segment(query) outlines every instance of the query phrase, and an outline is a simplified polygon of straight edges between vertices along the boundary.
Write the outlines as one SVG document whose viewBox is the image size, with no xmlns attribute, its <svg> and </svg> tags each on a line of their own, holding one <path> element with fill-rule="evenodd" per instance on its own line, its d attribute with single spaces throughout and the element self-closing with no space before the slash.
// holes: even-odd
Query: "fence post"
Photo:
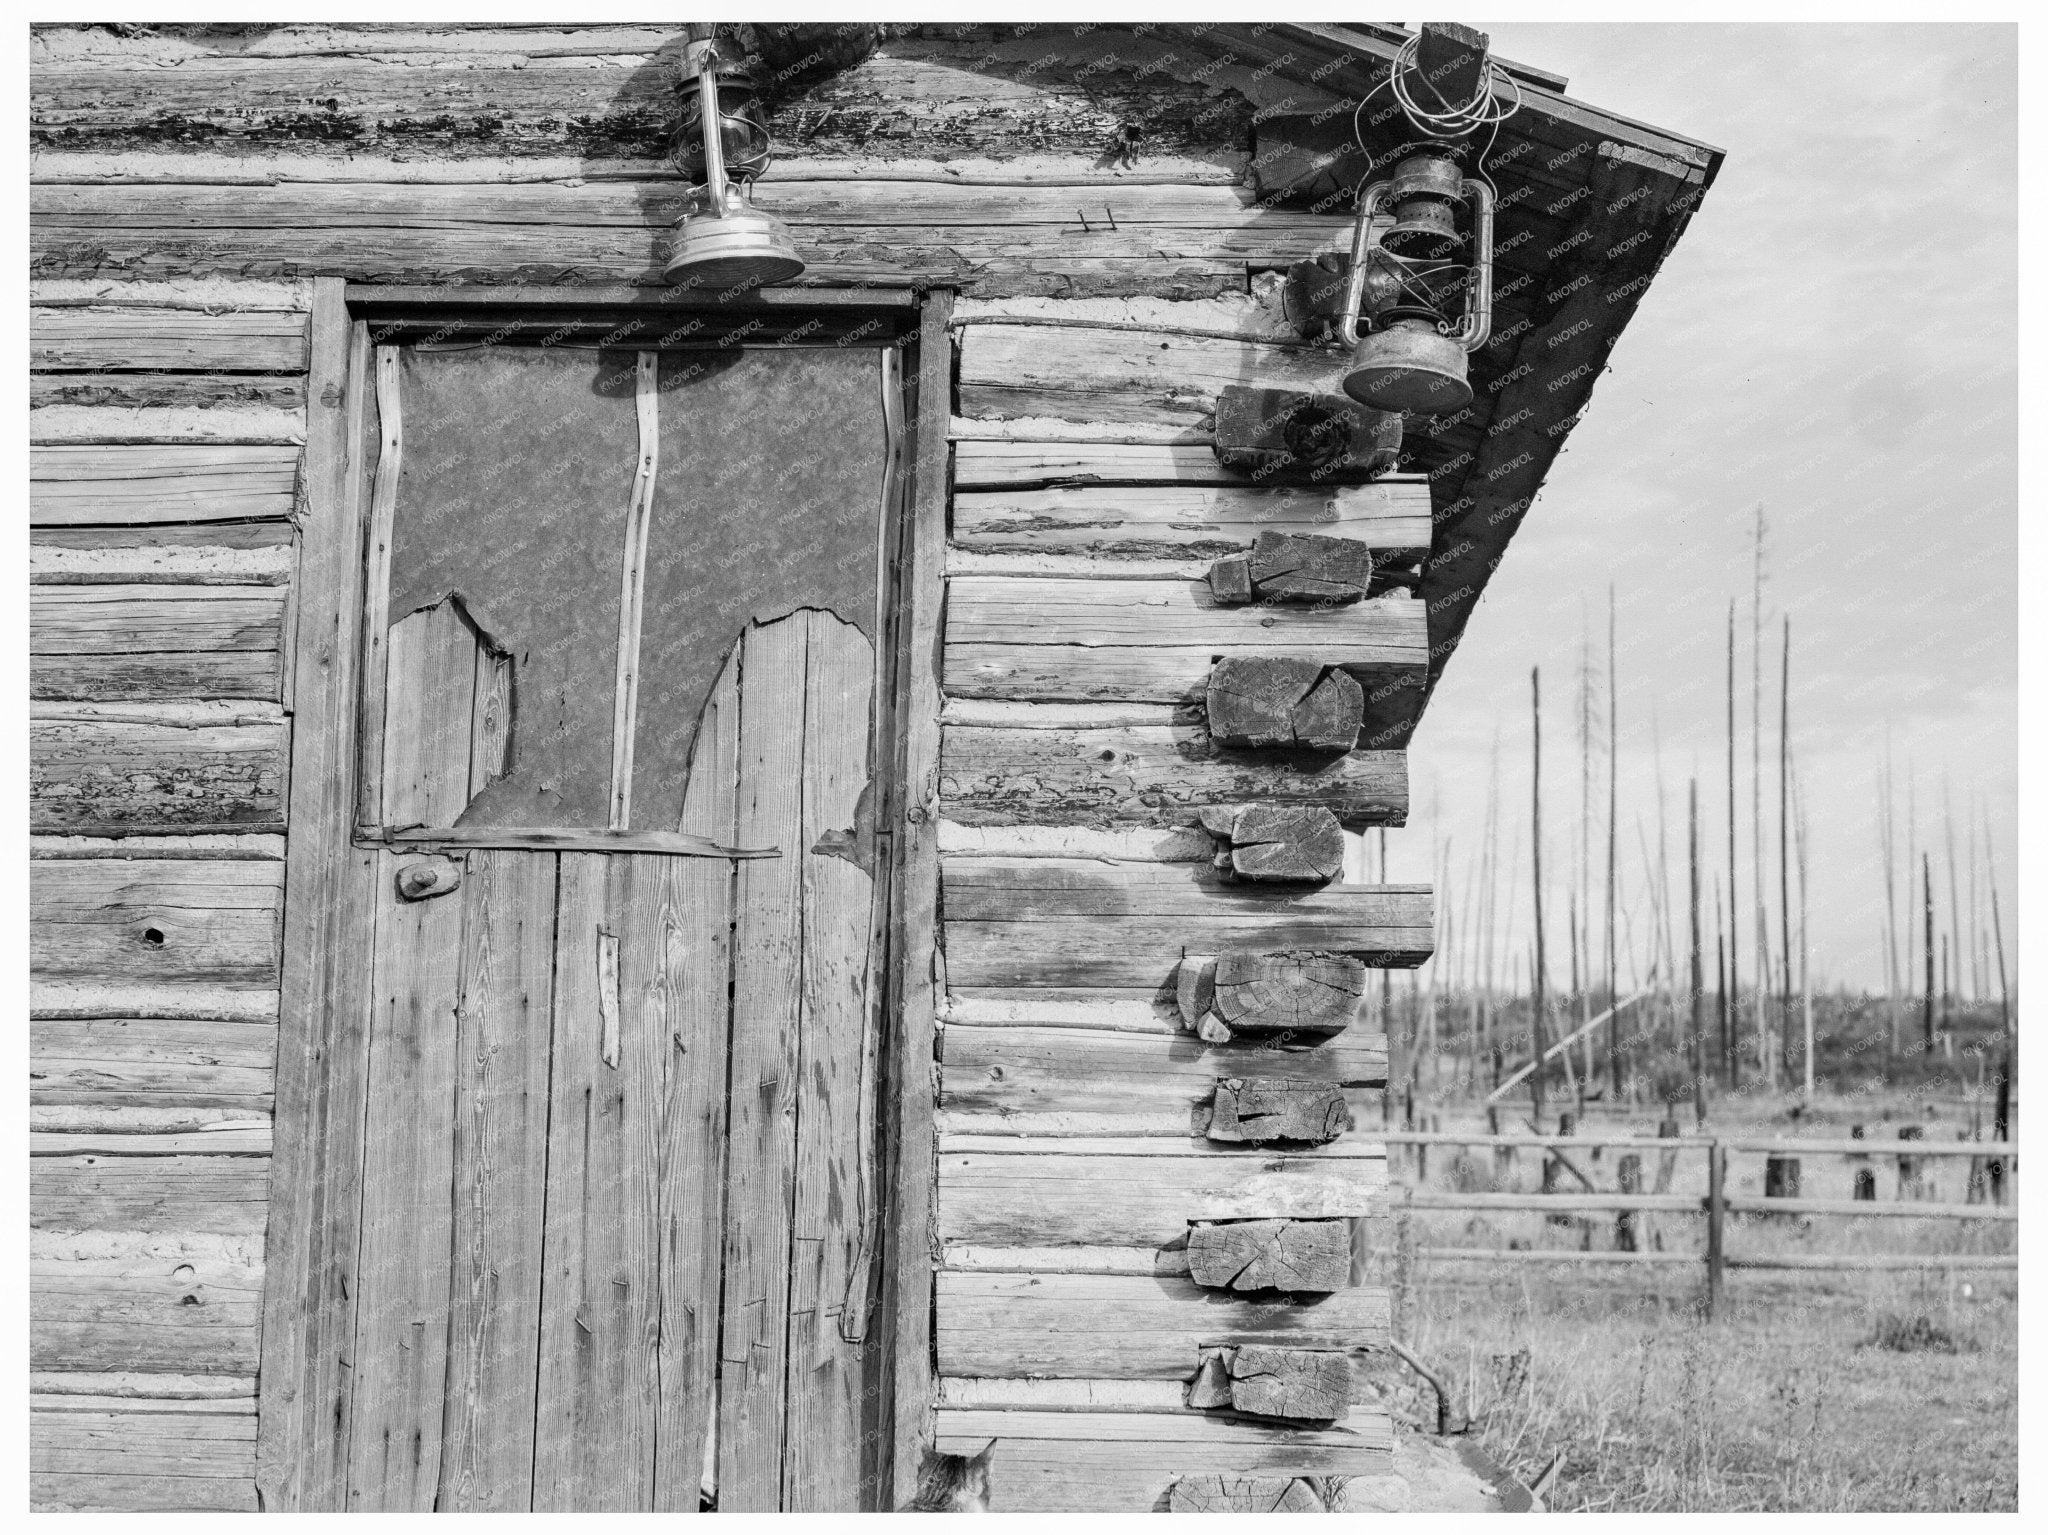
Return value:
<svg viewBox="0 0 2048 1535">
<path fill-rule="evenodd" d="M 1707 1223 L 1705 1260 L 1706 1268 L 1706 1290 L 1705 1313 L 1711 1320 L 1718 1312 L 1724 1276 L 1724 1246 L 1726 1151 L 1717 1137 L 1708 1142 L 1708 1192 L 1706 1204 Z"/>
</svg>

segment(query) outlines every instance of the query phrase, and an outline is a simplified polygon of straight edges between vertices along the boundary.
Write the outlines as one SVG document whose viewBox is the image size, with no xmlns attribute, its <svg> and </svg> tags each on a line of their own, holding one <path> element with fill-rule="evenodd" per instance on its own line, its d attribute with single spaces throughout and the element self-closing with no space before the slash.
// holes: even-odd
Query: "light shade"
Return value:
<svg viewBox="0 0 2048 1535">
<path fill-rule="evenodd" d="M 667 282 L 722 292 L 784 282 L 801 274 L 804 269 L 783 220 L 754 207 L 737 187 L 728 189 L 722 213 L 707 197 L 685 211 L 674 223 L 671 253 L 662 273 Z"/>
<path fill-rule="evenodd" d="M 1342 381 L 1347 395 L 1376 410 L 1439 415 L 1459 409 L 1471 401 L 1466 352 L 1461 343 L 1427 320 L 1402 318 L 1361 338 L 1354 353 L 1353 369 Z"/>
</svg>

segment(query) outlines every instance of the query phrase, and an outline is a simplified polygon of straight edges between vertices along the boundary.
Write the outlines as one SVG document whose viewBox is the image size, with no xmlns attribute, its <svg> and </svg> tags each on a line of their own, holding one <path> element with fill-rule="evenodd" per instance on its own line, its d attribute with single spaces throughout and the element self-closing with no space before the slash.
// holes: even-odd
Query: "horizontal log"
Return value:
<svg viewBox="0 0 2048 1535">
<path fill-rule="evenodd" d="M 1605 1212 L 1633 1210 L 1699 1214 L 1704 1209 L 1702 1199 L 1696 1195 L 1664 1194 L 1632 1194 L 1589 1192 L 1581 1189 L 1563 1189 L 1553 1194 L 1490 1193 L 1408 1190 L 1400 1201 L 1404 1207 L 1416 1210 L 1467 1210 L 1534 1211 L 1566 1215 L 1584 1212 Z"/>
<path fill-rule="evenodd" d="M 965 825 L 945 818 L 938 823 L 941 856 L 1092 859 L 1110 862 L 1212 862 L 1215 855 L 1214 839 L 1200 826 L 1157 827 L 1062 825 Z"/>
<path fill-rule="evenodd" d="M 128 1018 L 206 1022 L 217 1020 L 276 1025 L 279 1012 L 278 991 L 221 986 L 177 985 L 98 981 L 55 981 L 38 979 L 31 982 L 30 1016 L 35 1019 L 87 1020 Z"/>
<path fill-rule="evenodd" d="M 1186 1251 L 1175 1247 L 1157 1248 L 1111 1246 L 1001 1247 L 948 1244 L 941 1249 L 942 1266 L 950 1269 L 1028 1273 L 1084 1273 L 1137 1275 L 1184 1276 L 1190 1272 Z"/>
<path fill-rule="evenodd" d="M 44 370 L 302 373 L 309 362 L 306 316 L 274 310 L 211 314 L 171 309 L 65 307 L 30 309 L 30 367 Z"/>
<path fill-rule="evenodd" d="M 32 865 L 30 888 L 30 947 L 32 975 L 45 979 L 142 984 L 173 982 L 267 988 L 278 983 L 277 930 L 282 898 L 282 865 L 250 860 L 124 860 L 43 860 Z"/>
<path fill-rule="evenodd" d="M 125 527 L 35 528 L 30 538 L 30 581 L 34 584 L 106 585 L 135 584 L 255 585 L 282 586 L 290 581 L 294 565 L 293 533 L 289 523 L 211 523 Z"/>
<path fill-rule="evenodd" d="M 1725 1261 L 1729 1268 L 1758 1270 L 1893 1271 L 1921 1269 L 1948 1270 L 2016 1271 L 2019 1266 L 2019 1254 L 1910 1254 L 1816 1253 L 1729 1257 Z"/>
<path fill-rule="evenodd" d="M 1359 751 L 1311 762 L 1219 748 L 1201 723 L 1072 730 L 1004 729 L 952 725 L 942 729 L 939 790 L 946 817 L 965 825 L 1193 826 L 1203 809 L 1252 802 L 1327 808 L 1349 827 L 1405 824 L 1408 803 L 1407 760 L 1403 752 Z"/>
<path fill-rule="evenodd" d="M 262 1285 L 261 1268 L 195 1259 L 30 1260 L 31 1357 L 34 1368 L 64 1370 L 156 1369 L 192 1373 L 249 1373 L 254 1371 Z"/>
<path fill-rule="evenodd" d="M 117 407 L 59 404 L 30 410 L 28 421 L 30 443 L 36 445 L 303 444 L 305 427 L 303 410 L 251 405 L 202 407 L 182 406 Z"/>
<path fill-rule="evenodd" d="M 1350 360 L 1342 351 L 1230 338 L 1081 327 L 1031 327 L 996 323 L 970 327 L 962 339 L 958 378 L 959 412 L 969 418 L 1050 417 L 1083 421 L 1208 425 L 1223 388 L 1254 379 L 1267 386 L 1318 392 L 1336 390 Z"/>
<path fill-rule="evenodd" d="M 114 1472 L 56 1473 L 39 1470 L 32 1458 L 29 1485 L 30 1509 L 39 1512 L 143 1512 L 166 1511 L 199 1512 L 258 1512 L 259 1506 L 254 1477 L 254 1448 L 250 1445 L 248 1473 L 218 1477 L 180 1475 L 142 1476 Z"/>
<path fill-rule="evenodd" d="M 34 1404 L 61 1407 L 62 1402 L 43 1402 L 40 1398 L 81 1396 L 103 1400 L 126 1399 L 138 1410 L 178 1410 L 180 1402 L 204 1403 L 191 1410 L 213 1410 L 215 1406 L 254 1411 L 256 1380 L 254 1376 L 190 1375 L 149 1372 L 39 1372 L 30 1373 L 29 1388 Z"/>
<path fill-rule="evenodd" d="M 30 521 L 37 526 L 61 525 L 285 519 L 293 512 L 299 460 L 299 449 L 288 445 L 176 445 L 46 446 L 30 451 Z"/>
<path fill-rule="evenodd" d="M 2000 1156 L 2017 1159 L 2020 1151 L 2016 1141 L 1908 1141 L 1843 1138 L 1796 1141 L 1780 1141 L 1761 1138 L 1716 1138 L 1724 1149 L 1736 1153 L 1806 1156 L 1889 1157 L 1904 1156 L 1916 1159 L 1931 1156 Z"/>
<path fill-rule="evenodd" d="M 73 1477 L 108 1476 L 162 1479 L 168 1483 L 224 1478 L 253 1477 L 256 1424 L 254 1414 L 168 1413 L 133 1411 L 64 1411 L 47 1409 L 33 1412 L 30 1424 L 31 1469 L 34 1474 Z"/>
<path fill-rule="evenodd" d="M 31 281 L 29 300 L 34 307 L 179 309 L 215 314 L 261 311 L 285 313 L 310 311 L 313 285 L 311 280 L 284 282 L 214 280 L 154 282 L 56 279 Z M 182 154 L 155 157 L 169 163 L 189 163 L 194 157 Z M 37 156 L 38 169 L 65 156 Z"/>
<path fill-rule="evenodd" d="M 1017 1139 L 1015 1151 L 944 1151 L 939 1158 L 939 1227 L 942 1241 L 995 1246 L 1090 1245 L 1158 1246 L 1184 1239 L 1190 1220 L 1356 1216 L 1378 1213 L 1384 1205 L 1385 1161 L 1362 1154 L 1248 1152 L 1204 1155 L 1163 1143 L 1157 1155 L 1062 1152 L 1059 1138 Z"/>
<path fill-rule="evenodd" d="M 1186 703 L 1199 697 L 1217 657 L 1293 657 L 1349 671 L 1371 692 L 1389 683 L 1419 679 L 1426 664 L 1426 622 L 1422 605 L 1410 598 L 1389 596 L 1325 612 L 1216 605 L 1205 583 L 1176 581 L 1084 581 L 965 577 L 951 581 L 943 687 L 960 696 L 1063 700 L 1123 699 Z"/>
<path fill-rule="evenodd" d="M 960 432 L 984 430 L 988 424 L 955 420 L 954 481 L 957 492 L 1029 491 L 1064 486 L 1209 486 L 1241 490 L 1256 485 L 1248 474 L 1221 466 L 1208 439 L 1169 443 L 1014 440 L 993 437 L 960 439 Z"/>
<path fill-rule="evenodd" d="M 1432 900 L 1427 886 L 1333 886 L 1304 890 L 1226 883 L 1212 870 L 1173 864 L 1109 867 L 1044 859 L 947 859 L 941 867 L 949 983 L 956 986 L 1159 987 L 1169 984 L 1184 952 L 1217 953 L 1232 950 L 1330 950 L 1356 954 L 1373 964 L 1403 967 L 1421 963 L 1432 949 Z"/>
<path fill-rule="evenodd" d="M 286 840 L 282 835 L 258 833 L 197 833 L 153 835 L 38 835 L 30 837 L 30 856 L 33 861 L 88 858 L 209 860 L 230 859 L 281 862 L 285 856 Z M 205 704 L 188 706 L 203 710 Z"/>
<path fill-rule="evenodd" d="M 69 372 L 43 372 L 30 375 L 29 402 L 32 409 L 55 406 L 128 409 L 175 408 L 206 410 L 228 407 L 262 407 L 303 413 L 306 387 L 300 375 L 268 374 Z"/>
<path fill-rule="evenodd" d="M 261 1237 L 267 1221 L 269 1172 L 268 1159 L 232 1156 L 125 1157 L 83 1156 L 30 1160 L 31 1219 L 35 1229 L 61 1231 L 202 1232 Z"/>
<path fill-rule="evenodd" d="M 939 1408 L 971 1411 L 1016 1410 L 1063 1412 L 1124 1412 L 1189 1413 L 1184 1382 L 1174 1380 L 1075 1379 L 1029 1379 L 941 1376 L 937 1379 Z"/>
<path fill-rule="evenodd" d="M 287 735 L 284 723 L 195 725 L 172 718 L 161 720 L 30 719 L 30 830 L 110 834 L 177 830 L 201 832 L 284 830 L 282 795 Z"/>
<path fill-rule="evenodd" d="M 275 652 L 279 645 L 285 598 L 282 592 L 268 589 L 199 587 L 185 582 L 163 585 L 41 587 L 31 592 L 31 653 L 48 656 L 227 651 Z"/>
<path fill-rule="evenodd" d="M 674 116 L 673 54 L 682 34 L 642 28 L 638 39 L 578 56 L 530 52 L 526 30 L 501 30 L 496 48 L 439 48 L 417 35 L 390 52 L 365 29 L 332 32 L 329 44 L 302 54 L 170 55 L 143 71 L 132 61 L 154 50 L 51 58 L 34 72 L 31 115 L 34 144 L 107 153 L 154 150 L 181 141 L 332 157 L 382 151 L 419 157 L 660 155 Z M 806 155 L 869 153 L 880 143 L 923 158 L 996 157 L 1053 151 L 1101 162 L 1121 123 L 1144 123 L 1141 165 L 1155 154 L 1239 154 L 1249 139 L 1251 107 L 1237 96 L 1189 90 L 1169 73 L 1112 67 L 1075 78 L 1070 67 L 1051 77 L 991 66 L 985 45 L 948 58 L 911 39 L 892 39 L 884 52 L 805 91 L 769 117 L 779 143 L 801 145 Z M 224 99 L 223 79 L 234 80 L 233 100 Z"/>
<path fill-rule="evenodd" d="M 1272 1478 L 1386 1475 L 1393 1467 L 1391 1422 L 1383 1412 L 1357 1412 L 1342 1426 L 1312 1431 L 1245 1421 L 1212 1422 L 1197 1414 L 1097 1414 L 1015 1411 L 939 1411 L 935 1447 L 944 1453 L 973 1454 L 993 1439 L 998 1442 L 991 1473 L 990 1509 L 1008 1512 L 1164 1512 L 1171 1487 L 1184 1476 L 1224 1473 Z M 1072 1432 L 1055 1434 L 1051 1425 L 1072 1425 Z"/>
<path fill-rule="evenodd" d="M 43 277 L 325 274 L 375 281 L 618 281 L 658 284 L 668 226 L 680 210 L 685 188 L 670 179 L 640 183 L 450 186 L 281 185 L 260 187 L 43 185 L 32 187 L 31 270 Z M 763 181 L 758 205 L 788 221 L 808 264 L 806 283 L 946 284 L 981 293 L 1138 292 L 1204 298 L 1241 281 L 1244 262 L 1280 267 L 1335 247 L 1349 236 L 1345 218 L 1261 210 L 1240 187 L 1120 187 L 1113 220 L 1088 218 L 1061 187 Z"/>
<path fill-rule="evenodd" d="M 1069 1028 L 982 1027 L 948 1024 L 941 1038 L 940 1104 L 952 1128 L 966 1130 L 976 1121 L 1021 1133 L 1044 1133 L 1041 1127 L 1139 1136 L 1205 1133 L 1211 1096 L 1219 1078 L 1248 1074 L 1287 1075 L 1344 1089 L 1360 1126 L 1377 1119 L 1378 1089 L 1387 1077 L 1385 1037 L 1357 1029 L 1321 1046 L 1262 1048 L 1253 1044 L 1212 1045 L 1191 1033 L 1168 1035 L 1121 1034 Z"/>
<path fill-rule="evenodd" d="M 125 1126 L 102 1131 L 77 1132 L 33 1130 L 30 1136 L 30 1157 L 71 1157 L 85 1155 L 156 1157 L 195 1155 L 230 1155 L 268 1158 L 272 1150 L 272 1132 L 268 1121 L 259 1123 L 237 1122 L 217 1123 L 184 1133 L 135 1133 Z"/>
<path fill-rule="evenodd" d="M 963 548 L 1085 554 L 1191 554 L 1215 557 L 1249 549 L 1261 535 L 1275 532 L 1308 533 L 1354 539 L 1387 563 L 1408 563 L 1428 555 L 1431 527 L 1430 489 L 1424 480 L 1406 479 L 1332 489 L 1254 489 L 1232 485 L 1082 486 L 956 493 L 951 538 Z"/>
<path fill-rule="evenodd" d="M 277 700 L 280 696 L 280 660 L 276 652 L 231 650 L 195 652 L 164 652 L 133 655 L 62 654 L 30 657 L 30 697 L 41 700 L 124 701 L 171 701 L 201 699 Z"/>
<path fill-rule="evenodd" d="M 136 1154 L 130 1144 L 148 1138 L 147 1152 L 161 1152 L 164 1138 L 227 1129 L 270 1129 L 269 1106 L 225 1105 L 214 1101 L 190 1106 L 168 1105 L 158 1102 L 138 1104 L 111 1103 L 102 1097 L 67 1103 L 48 1103 L 38 1091 L 37 1063 L 31 1057 L 31 1155 L 45 1154 L 45 1144 L 55 1135 L 105 1137 L 108 1154 Z M 244 1149 L 246 1143 L 234 1136 L 216 1146 L 198 1140 L 191 1149 L 198 1154 Z"/>
<path fill-rule="evenodd" d="M 1185 1381 L 1193 1375 L 1201 1348 L 1247 1344 L 1341 1351 L 1385 1348 L 1389 1334 L 1388 1296 L 1384 1290 L 1356 1287 L 1315 1298 L 1257 1299 L 1203 1289 L 1187 1279 L 1168 1277 L 991 1273 L 943 1271 L 937 1276 L 937 1361 L 941 1374 L 1005 1377 L 1041 1376 Z"/>
</svg>

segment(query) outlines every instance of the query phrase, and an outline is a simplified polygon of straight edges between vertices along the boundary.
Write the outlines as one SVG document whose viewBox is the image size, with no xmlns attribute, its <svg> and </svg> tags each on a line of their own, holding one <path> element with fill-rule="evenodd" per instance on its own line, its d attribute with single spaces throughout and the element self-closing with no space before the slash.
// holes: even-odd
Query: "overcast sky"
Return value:
<svg viewBox="0 0 2048 1535">
<path fill-rule="evenodd" d="M 1748 743 L 1752 529 L 1756 506 L 1765 506 L 1765 799 L 1768 897 L 1777 933 L 1776 711 L 1780 620 L 1792 619 L 1792 740 L 1809 823 L 1810 928 L 1815 979 L 1880 985 L 1884 886 L 1876 830 L 1876 779 L 1888 732 L 1897 765 L 1902 840 L 1908 767 L 1917 778 L 1921 846 L 1934 837 L 1938 923 L 1947 930 L 1949 898 L 1940 815 L 1944 783 L 1955 812 L 1963 933 L 1970 931 L 1966 816 L 1988 818 L 2012 955 L 2016 817 L 2016 31 L 2010 26 L 1486 25 L 1497 54 L 1567 74 L 1572 97 L 1724 148 L 1720 177 L 1652 286 L 1468 629 L 1411 749 L 1416 815 L 1389 839 L 1393 878 L 1430 878 L 1431 848 L 1452 839 L 1445 905 L 1454 912 L 1484 828 L 1490 753 L 1498 732 L 1503 856 L 1519 832 L 1518 923 L 1527 950 L 1531 664 L 1543 669 L 1547 874 L 1554 870 L 1553 986 L 1563 981 L 1562 915 L 1578 816 L 1577 681 L 1582 633 L 1593 632 L 1603 666 L 1608 586 L 1618 601 L 1622 879 L 1637 933 L 1647 904 L 1637 818 L 1656 847 L 1655 743 L 1661 737 L 1674 897 L 1683 902 L 1686 780 L 1700 773 L 1708 879 L 1727 870 L 1725 649 L 1728 602 L 1739 598 L 1743 902 L 1750 901 Z"/>
</svg>

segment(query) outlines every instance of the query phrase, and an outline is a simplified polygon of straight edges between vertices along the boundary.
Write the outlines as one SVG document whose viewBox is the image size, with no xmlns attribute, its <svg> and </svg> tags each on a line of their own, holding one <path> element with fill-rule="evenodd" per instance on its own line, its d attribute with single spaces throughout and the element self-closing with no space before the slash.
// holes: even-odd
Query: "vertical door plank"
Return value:
<svg viewBox="0 0 2048 1535">
<path fill-rule="evenodd" d="M 398 897 L 394 881 L 406 855 L 380 855 L 363 1185 L 359 1313 L 354 1355 L 349 1507 L 368 1511 L 431 1510 L 436 1495 L 441 1447 L 452 1228 L 452 1123 L 456 1052 L 456 1005 L 464 902 L 446 897 L 413 902 Z M 406 614 L 390 631 L 383 756 L 385 812 L 397 823 L 451 824 L 468 800 L 472 708 L 477 667 L 474 631 L 453 603 Z"/>
<path fill-rule="evenodd" d="M 809 615 L 800 612 L 746 631 L 743 641 L 737 836 L 748 846 L 777 846 L 784 856 L 740 862 L 733 959 L 733 998 L 718 1445 L 718 1486 L 720 1511 L 774 1511 L 780 1508 L 795 1123 L 799 1092 L 796 1043 L 803 977 L 801 772 L 806 729 L 803 704 Z"/>
<path fill-rule="evenodd" d="M 659 1178 L 660 1304 L 659 1401 L 654 1506 L 658 1512 L 698 1511 L 715 1404 L 722 1239 L 734 869 L 728 861 L 699 858 L 661 859 L 663 904 L 655 925 L 666 968 L 659 998 L 668 1011 L 660 1029 L 665 1075 Z M 741 645 L 736 641 L 702 711 L 677 829 L 731 845 L 736 835 Z"/>
<path fill-rule="evenodd" d="M 844 1511 L 862 1508 L 862 1454 L 866 1415 L 864 1359 L 865 1337 L 867 1265 L 860 1259 L 877 1178 L 869 1162 L 871 1113 L 863 1105 L 867 1014 L 873 906 L 872 847 L 856 836 L 857 809 L 868 778 L 874 647 L 858 628 L 824 612 L 811 611 L 806 676 L 801 837 L 803 962 L 797 1081 L 803 1086 L 797 1129 L 788 1336 L 785 1508 L 792 1511 Z M 829 837 L 841 852 L 817 851 Z M 844 1315 L 854 1285 L 853 1317 Z"/>
<path fill-rule="evenodd" d="M 644 1009 L 626 1004 L 647 986 L 646 947 L 636 943 L 629 960 L 624 936 L 645 922 L 630 895 L 656 857 L 574 853 L 560 855 L 554 964 L 551 1074 L 535 1444 L 533 1507 L 542 1511 L 637 1511 L 650 1507 L 654 1458 L 659 1318 L 657 1265 L 657 1151 L 662 1043 L 648 1027 Z M 603 1018 L 609 1008 L 620 1021 L 616 1057 L 606 1060 Z M 619 954 L 616 966 L 600 963 L 607 948 Z"/>
<path fill-rule="evenodd" d="M 463 908 L 452 1153 L 453 1277 L 449 1299 L 447 1385 L 437 1506 L 440 1511 L 524 1511 L 531 1507 L 547 1127 L 556 856 L 526 852 L 481 851 L 470 854 L 458 900 Z M 479 706 L 493 676 L 479 665 Z"/>
</svg>

